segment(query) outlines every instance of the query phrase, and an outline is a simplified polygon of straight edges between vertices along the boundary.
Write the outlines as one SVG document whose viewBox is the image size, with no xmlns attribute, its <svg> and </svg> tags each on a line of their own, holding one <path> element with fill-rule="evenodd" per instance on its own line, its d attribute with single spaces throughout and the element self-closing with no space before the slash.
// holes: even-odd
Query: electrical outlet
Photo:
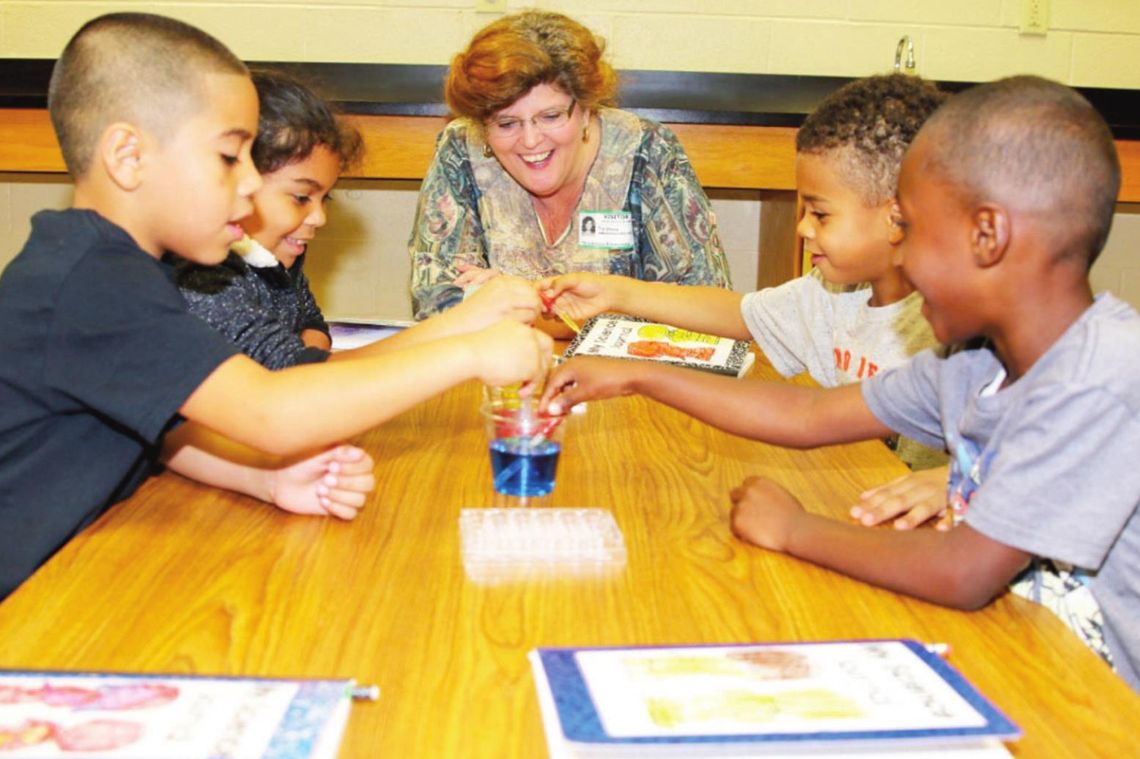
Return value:
<svg viewBox="0 0 1140 759">
<path fill-rule="evenodd" d="M 1021 14 L 1020 33 L 1024 35 L 1046 35 L 1049 24 L 1049 0 L 1021 0 Z"/>
<path fill-rule="evenodd" d="M 474 10 L 478 13 L 505 13 L 507 10 L 507 4 L 506 0 L 474 0 Z"/>
</svg>

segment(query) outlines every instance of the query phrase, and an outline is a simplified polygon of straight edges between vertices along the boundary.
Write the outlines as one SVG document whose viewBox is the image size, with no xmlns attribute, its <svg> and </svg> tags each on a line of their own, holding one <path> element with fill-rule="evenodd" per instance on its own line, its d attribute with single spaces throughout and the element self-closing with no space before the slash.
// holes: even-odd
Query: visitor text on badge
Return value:
<svg viewBox="0 0 1140 759">
<path fill-rule="evenodd" d="M 578 236 L 579 246 L 585 248 L 616 250 L 632 250 L 635 246 L 632 215 L 629 211 L 579 211 L 578 216 Z"/>
</svg>

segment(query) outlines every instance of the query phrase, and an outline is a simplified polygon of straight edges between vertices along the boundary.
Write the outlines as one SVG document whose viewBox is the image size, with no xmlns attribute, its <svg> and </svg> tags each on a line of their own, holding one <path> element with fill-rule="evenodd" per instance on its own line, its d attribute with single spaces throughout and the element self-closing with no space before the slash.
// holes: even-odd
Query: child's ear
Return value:
<svg viewBox="0 0 1140 759">
<path fill-rule="evenodd" d="M 135 190 L 141 182 L 142 166 L 143 136 L 134 125 L 124 122 L 116 122 L 105 129 L 98 143 L 96 160 L 100 162 L 112 182 L 127 192 Z"/>
<path fill-rule="evenodd" d="M 972 213 L 970 238 L 972 253 L 975 261 L 981 268 L 987 268 L 997 264 L 1003 259 L 1010 242 L 1010 218 L 1007 210 L 1000 205 L 986 203 L 976 207 Z"/>
<path fill-rule="evenodd" d="M 893 198 L 888 203 L 886 210 L 887 214 L 888 234 L 888 241 L 893 245 L 898 245 L 903 239 L 905 235 L 902 223 L 902 217 L 897 198 Z"/>
</svg>

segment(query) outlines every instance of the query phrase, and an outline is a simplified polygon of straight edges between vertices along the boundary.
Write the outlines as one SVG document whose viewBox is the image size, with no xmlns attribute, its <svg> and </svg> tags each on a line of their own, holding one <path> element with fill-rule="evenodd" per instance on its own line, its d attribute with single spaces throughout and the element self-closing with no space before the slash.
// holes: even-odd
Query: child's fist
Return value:
<svg viewBox="0 0 1140 759">
<path fill-rule="evenodd" d="M 733 505 L 730 519 L 732 532 L 743 540 L 769 550 L 783 552 L 787 550 L 788 540 L 797 519 L 804 514 L 801 504 L 790 492 L 770 479 L 752 476 L 748 478 L 739 486 L 729 492 Z"/>
<path fill-rule="evenodd" d="M 364 505 L 368 495 L 376 487 L 373 471 L 374 462 L 367 452 L 352 445 L 339 445 L 283 466 L 271 473 L 270 498 L 275 505 L 286 511 L 301 514 L 325 514 L 350 521 Z"/>
<path fill-rule="evenodd" d="M 494 386 L 506 386 L 517 382 L 530 383 L 541 383 L 545 378 L 551 364 L 553 353 L 552 339 L 544 333 L 511 320 L 502 320 L 497 324 L 472 335 L 473 347 L 477 363 L 477 375 L 484 383 Z"/>
<path fill-rule="evenodd" d="M 486 328 L 503 319 L 508 319 L 526 324 L 533 324 L 541 312 L 543 306 L 534 284 L 524 279 L 508 275 L 500 275 L 489 280 L 453 310 L 463 327 L 462 331 L 468 332 Z"/>
</svg>

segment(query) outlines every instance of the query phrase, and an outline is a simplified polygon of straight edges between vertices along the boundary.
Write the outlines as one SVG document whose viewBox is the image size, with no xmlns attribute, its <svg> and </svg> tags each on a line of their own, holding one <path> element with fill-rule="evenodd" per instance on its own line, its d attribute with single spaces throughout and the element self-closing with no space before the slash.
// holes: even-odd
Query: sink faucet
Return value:
<svg viewBox="0 0 1140 759">
<path fill-rule="evenodd" d="M 899 40 L 896 49 L 894 64 L 894 70 L 907 74 L 914 74 L 916 67 L 914 48 L 913 43 L 909 35 L 904 35 Z M 903 58 L 904 50 L 906 54 L 905 63 Z"/>
</svg>

